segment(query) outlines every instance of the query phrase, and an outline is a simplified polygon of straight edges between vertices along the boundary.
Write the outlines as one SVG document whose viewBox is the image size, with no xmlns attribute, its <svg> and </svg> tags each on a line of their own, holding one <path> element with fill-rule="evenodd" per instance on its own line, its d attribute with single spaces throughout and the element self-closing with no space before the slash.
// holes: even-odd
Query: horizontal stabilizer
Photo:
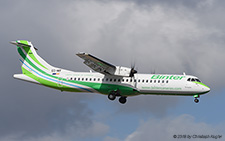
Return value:
<svg viewBox="0 0 225 141">
<path fill-rule="evenodd" d="M 22 80 L 25 81 L 34 83 L 39 84 L 41 84 L 39 82 L 31 78 L 26 75 L 22 74 L 15 74 L 12 76 L 16 79 Z"/>
</svg>

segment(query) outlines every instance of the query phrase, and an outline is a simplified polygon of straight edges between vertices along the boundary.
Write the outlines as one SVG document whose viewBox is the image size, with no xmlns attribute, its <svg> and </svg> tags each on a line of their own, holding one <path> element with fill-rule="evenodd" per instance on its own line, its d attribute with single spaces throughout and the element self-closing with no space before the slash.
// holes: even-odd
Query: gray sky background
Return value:
<svg viewBox="0 0 225 141">
<path fill-rule="evenodd" d="M 1 66 L 0 72 L 1 76 L 0 119 L 0 140 L 59 140 L 125 140 L 139 140 L 151 137 L 157 139 L 157 134 L 149 134 L 146 130 L 155 131 L 154 127 L 158 127 L 156 131 L 160 131 L 164 127 L 169 127 L 175 122 L 173 131 L 164 129 L 165 136 L 159 139 L 167 139 L 180 130 L 189 134 L 190 129 L 197 131 L 204 127 L 206 131 L 197 133 L 224 134 L 224 114 L 212 108 L 213 103 L 207 104 L 212 101 L 216 102 L 223 97 L 225 78 L 224 74 L 225 50 L 224 46 L 225 38 L 224 2 L 217 0 L 203 0 L 197 1 L 175 0 L 171 1 L 161 0 L 117 0 L 113 1 L 103 0 L 93 0 L 55 1 L 9 0 L 0 2 L 0 39 L 2 52 L 0 52 Z M 149 96 L 129 97 L 127 105 L 120 105 L 116 102 L 108 101 L 107 97 L 95 94 L 60 93 L 59 91 L 12 79 L 12 74 L 21 72 L 16 47 L 9 44 L 10 40 L 25 39 L 31 41 L 38 49 L 38 54 L 54 66 L 60 67 L 76 71 L 90 71 L 75 54 L 79 52 L 87 52 L 99 57 L 113 64 L 129 67 L 134 61 L 139 73 L 149 73 L 154 70 L 158 73 L 174 73 L 181 74 L 185 72 L 199 77 L 203 82 L 211 87 L 211 92 L 199 100 L 207 102 L 192 106 L 194 98 Z M 188 112 L 192 107 L 202 112 L 202 109 L 215 110 L 215 115 L 196 113 Z M 133 127 L 118 127 L 115 121 L 121 122 L 121 125 L 129 125 Z M 182 124 L 187 125 L 185 129 L 175 128 Z M 126 134 L 122 135 L 116 132 L 120 128 Z M 185 112 L 181 112 L 178 106 L 188 110 Z M 210 121 L 216 119 L 220 116 L 217 124 Z M 219 101 L 216 106 L 225 106 Z M 135 117 L 129 120 L 125 122 L 131 115 Z M 211 117 L 204 120 L 203 115 Z M 201 122 L 197 117 L 203 118 Z"/>
</svg>

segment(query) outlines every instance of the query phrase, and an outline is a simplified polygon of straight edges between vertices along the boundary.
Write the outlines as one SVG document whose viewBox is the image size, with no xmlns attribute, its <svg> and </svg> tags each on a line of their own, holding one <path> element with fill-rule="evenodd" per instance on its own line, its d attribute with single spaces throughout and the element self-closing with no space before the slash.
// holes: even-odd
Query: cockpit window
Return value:
<svg viewBox="0 0 225 141">
<path fill-rule="evenodd" d="M 195 81 L 194 77 L 193 79 L 192 77 L 191 81 Z"/>
<path fill-rule="evenodd" d="M 199 79 L 195 78 L 188 78 L 187 81 L 197 82 L 201 82 Z"/>
</svg>

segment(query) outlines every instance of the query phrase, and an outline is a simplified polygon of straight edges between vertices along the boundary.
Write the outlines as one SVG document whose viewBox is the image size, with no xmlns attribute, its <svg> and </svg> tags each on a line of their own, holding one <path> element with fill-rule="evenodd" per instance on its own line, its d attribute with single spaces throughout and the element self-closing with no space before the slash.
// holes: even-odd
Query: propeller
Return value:
<svg viewBox="0 0 225 141">
<path fill-rule="evenodd" d="M 137 70 L 133 69 L 135 68 L 135 64 L 131 66 L 131 70 L 129 76 L 130 77 L 134 77 L 134 74 L 137 73 Z"/>
<path fill-rule="evenodd" d="M 151 69 L 151 74 L 156 74 L 156 70 L 154 68 L 152 71 Z"/>
</svg>

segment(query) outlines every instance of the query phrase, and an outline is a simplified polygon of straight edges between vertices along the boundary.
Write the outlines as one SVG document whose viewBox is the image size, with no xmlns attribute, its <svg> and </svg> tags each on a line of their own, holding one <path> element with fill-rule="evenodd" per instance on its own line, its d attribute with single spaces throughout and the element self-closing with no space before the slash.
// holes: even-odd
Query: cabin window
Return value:
<svg viewBox="0 0 225 141">
<path fill-rule="evenodd" d="M 137 81 L 140 82 L 140 79 Z"/>
<path fill-rule="evenodd" d="M 136 82 L 136 79 L 134 79 L 134 82 Z"/>
<path fill-rule="evenodd" d="M 78 78 L 78 82 L 80 79 L 81 78 Z"/>
<path fill-rule="evenodd" d="M 130 82 L 132 82 L 132 78 L 131 77 Z"/>
<path fill-rule="evenodd" d="M 144 84 L 144 79 L 142 81 Z"/>
<path fill-rule="evenodd" d="M 116 79 L 114 79 L 114 82 L 116 82 Z"/>
<path fill-rule="evenodd" d="M 152 80 L 150 80 L 150 83 L 152 83 Z"/>
<path fill-rule="evenodd" d="M 148 80 L 146 80 L 146 83 L 148 83 Z"/>
<path fill-rule="evenodd" d="M 118 79 L 118 82 L 122 81 L 120 80 L 122 79 Z"/>
<path fill-rule="evenodd" d="M 156 80 L 154 80 L 154 83 L 156 83 Z"/>
<path fill-rule="evenodd" d="M 73 79 L 76 80 L 76 78 Z"/>
<path fill-rule="evenodd" d="M 82 78 L 82 82 L 84 79 L 85 78 Z"/>
<path fill-rule="evenodd" d="M 158 80 L 158 83 L 160 83 L 160 80 Z"/>
<path fill-rule="evenodd" d="M 86 78 L 86 81 L 88 81 L 88 78 Z"/>
<path fill-rule="evenodd" d="M 168 81 L 167 79 L 166 83 L 170 82 Z"/>
<path fill-rule="evenodd" d="M 162 83 L 164 83 L 164 80 L 162 80 Z"/>
<path fill-rule="evenodd" d="M 126 79 L 126 82 L 128 82 L 128 79 Z"/>
<path fill-rule="evenodd" d="M 91 81 L 92 81 L 92 78 L 88 79 Z"/>
<path fill-rule="evenodd" d="M 110 83 L 112 80 L 113 79 L 110 79 Z"/>
</svg>

